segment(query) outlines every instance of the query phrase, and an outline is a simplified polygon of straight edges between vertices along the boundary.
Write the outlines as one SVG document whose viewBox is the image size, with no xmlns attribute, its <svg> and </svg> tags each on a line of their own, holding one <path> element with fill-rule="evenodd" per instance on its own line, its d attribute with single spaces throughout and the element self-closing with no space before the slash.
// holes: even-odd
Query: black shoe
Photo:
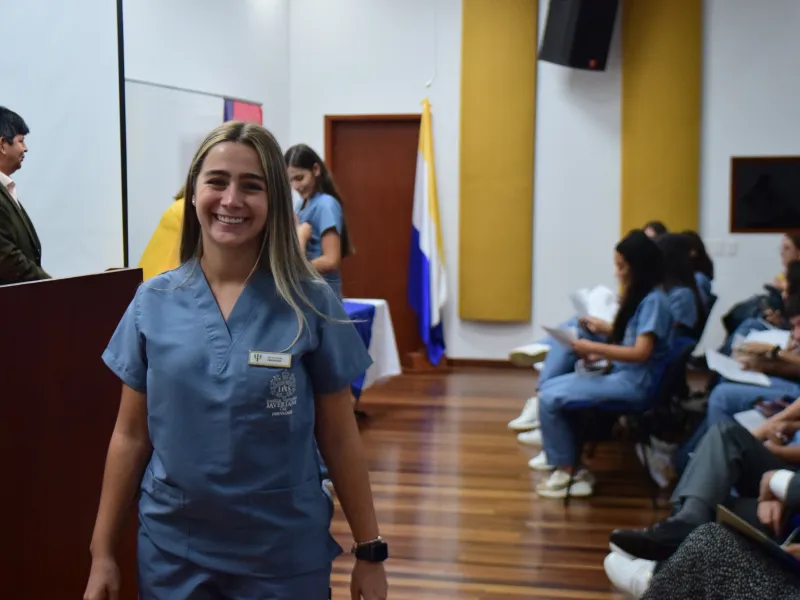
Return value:
<svg viewBox="0 0 800 600">
<path fill-rule="evenodd" d="M 636 558 L 654 561 L 665 561 L 674 553 L 681 544 L 698 525 L 674 518 L 669 518 L 645 529 L 633 530 L 615 530 L 611 533 L 610 540 L 611 549 Z"/>
</svg>

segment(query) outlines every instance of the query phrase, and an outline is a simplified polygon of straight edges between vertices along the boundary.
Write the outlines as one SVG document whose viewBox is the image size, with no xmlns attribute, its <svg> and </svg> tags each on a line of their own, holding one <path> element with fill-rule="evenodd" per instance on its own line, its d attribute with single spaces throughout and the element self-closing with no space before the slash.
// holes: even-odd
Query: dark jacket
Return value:
<svg viewBox="0 0 800 600">
<path fill-rule="evenodd" d="M 35 229 L 24 208 L 17 204 L 5 186 L 0 183 L 0 285 L 46 279 L 51 278 L 41 267 L 41 245 Z"/>
</svg>

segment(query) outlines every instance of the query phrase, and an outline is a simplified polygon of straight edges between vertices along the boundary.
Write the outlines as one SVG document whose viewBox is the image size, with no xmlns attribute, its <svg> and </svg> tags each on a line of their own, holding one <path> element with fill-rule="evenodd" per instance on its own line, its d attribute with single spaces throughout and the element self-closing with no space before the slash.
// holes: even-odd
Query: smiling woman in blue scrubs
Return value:
<svg viewBox="0 0 800 600">
<path fill-rule="evenodd" d="M 341 300 L 341 280 L 339 271 L 342 259 L 351 254 L 351 248 L 348 230 L 343 212 L 341 197 L 325 164 L 315 151 L 306 145 L 300 144 L 291 147 L 285 154 L 285 160 L 291 185 L 303 200 L 297 211 L 298 235 L 312 265 L 327 281 Z"/>
<path fill-rule="evenodd" d="M 349 383 L 369 366 L 369 356 L 335 295 L 304 258 L 296 235 L 290 189 L 280 149 L 274 138 L 260 126 L 229 121 L 212 132 L 197 151 L 188 175 L 179 267 L 141 285 L 102 357 L 124 384 L 119 413 L 109 448 L 99 510 L 91 545 L 92 565 L 85 600 L 115 600 L 120 584 L 114 549 L 135 494 L 140 491 L 138 561 L 140 600 L 313 600 L 329 598 L 331 563 L 342 551 L 329 533 L 331 510 L 319 482 L 315 434 L 354 536 L 353 598 L 384 600 L 387 587 L 383 564 L 388 549 L 379 536 L 365 460 L 352 410 Z"/>
</svg>

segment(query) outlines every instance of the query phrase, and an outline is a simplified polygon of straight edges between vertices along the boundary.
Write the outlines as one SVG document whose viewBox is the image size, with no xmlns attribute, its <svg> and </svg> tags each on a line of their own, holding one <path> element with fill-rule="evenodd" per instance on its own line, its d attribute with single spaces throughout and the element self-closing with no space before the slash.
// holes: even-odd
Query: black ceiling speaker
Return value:
<svg viewBox="0 0 800 600">
<path fill-rule="evenodd" d="M 581 69 L 601 71 L 605 70 L 616 18 L 619 0 L 550 0 L 544 34 L 538 58 L 545 61 L 564 66 Z"/>
</svg>

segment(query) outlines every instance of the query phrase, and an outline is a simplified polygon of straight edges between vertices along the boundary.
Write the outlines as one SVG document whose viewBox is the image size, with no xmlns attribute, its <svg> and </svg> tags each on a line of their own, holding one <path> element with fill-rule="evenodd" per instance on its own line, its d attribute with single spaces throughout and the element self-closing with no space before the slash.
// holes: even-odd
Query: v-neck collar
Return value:
<svg viewBox="0 0 800 600">
<path fill-rule="evenodd" d="M 256 316 L 256 309 L 260 303 L 258 296 L 260 292 L 257 280 L 264 275 L 257 270 L 246 283 L 226 320 L 224 317 L 206 277 L 198 261 L 194 259 L 186 263 L 185 268 L 192 269 L 189 285 L 207 332 L 211 348 L 214 354 L 217 368 L 220 372 L 226 367 L 232 351 L 237 342 L 247 330 Z"/>
</svg>

